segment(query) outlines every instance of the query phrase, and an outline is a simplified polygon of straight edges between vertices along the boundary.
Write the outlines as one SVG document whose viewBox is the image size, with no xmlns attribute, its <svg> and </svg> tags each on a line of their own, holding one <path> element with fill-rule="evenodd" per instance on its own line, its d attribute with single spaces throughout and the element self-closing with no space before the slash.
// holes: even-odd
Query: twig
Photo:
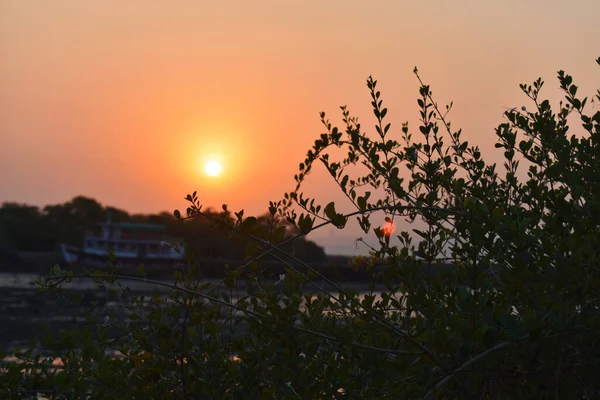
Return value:
<svg viewBox="0 0 600 400">
<path fill-rule="evenodd" d="M 429 398 L 433 395 L 436 390 L 440 388 L 444 385 L 458 373 L 462 371 L 474 363 L 485 357 L 491 353 L 501 349 L 508 346 L 510 342 L 502 342 L 497 345 L 483 352 L 472 358 L 457 368 L 447 375 L 441 380 L 431 389 L 427 393 L 422 399 L 424 400 Z"/>
<path fill-rule="evenodd" d="M 309 330 L 299 327 L 294 326 L 293 329 L 312 335 L 317 336 L 329 341 L 333 341 L 342 344 L 374 351 L 386 353 L 390 354 L 405 355 L 420 355 L 424 353 L 422 352 L 382 348 L 373 346 L 365 345 L 360 343 L 354 342 L 349 343 L 335 337 L 331 336 L 318 332 Z"/>
</svg>

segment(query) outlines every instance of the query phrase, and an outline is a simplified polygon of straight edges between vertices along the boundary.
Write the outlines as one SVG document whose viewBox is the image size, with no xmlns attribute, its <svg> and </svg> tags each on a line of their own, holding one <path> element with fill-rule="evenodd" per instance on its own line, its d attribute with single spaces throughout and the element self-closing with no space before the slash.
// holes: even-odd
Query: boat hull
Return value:
<svg viewBox="0 0 600 400">
<path fill-rule="evenodd" d="M 140 264 L 149 265 L 179 265 L 183 264 L 182 258 L 166 257 L 130 257 L 115 255 L 113 259 L 107 254 L 100 254 L 87 252 L 83 249 L 78 247 L 64 244 L 61 244 L 61 252 L 64 261 L 69 264 L 77 264 L 97 266 L 107 266 L 111 265 L 130 266 L 139 266 Z"/>
</svg>

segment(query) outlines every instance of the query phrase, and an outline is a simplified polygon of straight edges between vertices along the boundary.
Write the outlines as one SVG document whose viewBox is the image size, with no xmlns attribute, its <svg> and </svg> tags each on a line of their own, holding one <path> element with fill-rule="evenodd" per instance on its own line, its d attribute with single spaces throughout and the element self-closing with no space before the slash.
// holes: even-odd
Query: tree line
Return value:
<svg viewBox="0 0 600 400">
<path fill-rule="evenodd" d="M 155 214 L 131 214 L 124 210 L 109 206 L 104 206 L 95 199 L 83 196 L 78 196 L 64 203 L 46 206 L 42 208 L 36 206 L 5 201 L 0 208 L 0 253 L 39 252 L 48 252 L 57 251 L 61 243 L 77 246 L 81 246 L 85 231 L 110 218 L 114 222 L 126 222 L 160 224 L 166 226 L 167 236 L 184 240 L 188 252 L 202 258 L 237 260 L 243 259 L 249 242 L 248 238 L 234 236 L 218 229 L 219 225 L 206 218 L 192 218 L 185 221 L 179 221 L 170 212 L 162 212 Z M 326 259 L 324 249 L 315 243 L 300 237 L 289 245 L 288 251 L 292 251 L 300 258 L 308 262 L 322 262 Z M 204 211 L 216 221 L 232 222 L 235 218 L 227 211 L 219 212 L 210 208 Z M 295 235 L 298 229 L 283 221 L 277 221 L 277 228 L 285 229 L 285 235 Z M 258 217 L 258 223 L 266 229 L 270 229 L 269 214 Z"/>
</svg>

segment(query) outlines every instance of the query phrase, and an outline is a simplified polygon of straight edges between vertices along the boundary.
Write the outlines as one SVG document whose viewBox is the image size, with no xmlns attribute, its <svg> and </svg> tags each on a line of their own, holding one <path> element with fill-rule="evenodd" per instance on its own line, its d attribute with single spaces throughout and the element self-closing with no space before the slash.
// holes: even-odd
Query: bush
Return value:
<svg viewBox="0 0 600 400">
<path fill-rule="evenodd" d="M 478 147 L 463 141 L 460 130 L 453 130 L 447 116 L 452 106 L 439 107 L 415 70 L 420 85 L 418 103 L 422 122 L 416 135 L 403 123 L 400 138 L 393 138 L 376 80 L 367 79 L 376 121 L 375 134 L 370 137 L 343 106 L 343 130 L 333 126 L 322 113 L 325 130 L 300 166 L 295 189 L 270 206 L 270 223 L 262 224 L 237 212 L 236 219 L 222 224 L 223 229 L 253 239 L 246 265 L 231 270 L 220 284 L 201 281 L 201 265 L 177 274 L 175 284 L 167 286 L 165 295 L 123 297 L 127 322 L 121 324 L 91 311 L 90 322 L 82 331 L 64 332 L 61 338 L 43 341 L 64 364 L 53 374 L 51 364 L 32 349 L 21 355 L 29 369 L 9 363 L 0 383 L 6 392 L 23 397 L 41 389 L 51 389 L 50 395 L 72 398 L 87 394 L 94 398 L 433 398 L 437 399 L 600 398 L 597 371 L 600 366 L 599 260 L 600 182 L 600 111 L 586 115 L 587 98 L 580 98 L 572 77 L 559 70 L 558 79 L 566 98 L 555 112 L 540 96 L 543 81 L 520 86 L 531 102 L 530 112 L 525 107 L 506 111 L 506 122 L 496 128 L 497 148 L 504 152 L 504 167 L 486 163 Z M 376 275 L 367 294 L 343 288 L 280 247 L 328 223 L 342 229 L 354 218 L 366 233 L 373 231 L 379 244 L 360 265 L 386 267 Z M 335 203 L 321 204 L 300 191 L 316 161 L 323 164 L 355 210 L 342 214 Z M 287 264 L 286 274 L 274 278 L 259 263 L 267 255 Z M 63 282 L 78 278 L 57 268 L 43 283 L 46 289 L 58 290 Z M 115 272 L 89 274 L 102 285 L 141 279 Z M 185 218 L 176 210 L 175 215 L 182 219 L 204 215 L 194 192 Z M 568 133 L 571 119 L 583 127 L 581 136 Z M 287 237 L 282 222 L 293 225 L 301 233 Z M 347 157 L 335 161 L 329 150 L 343 149 Z M 376 226 L 377 213 L 385 213 L 385 226 Z M 250 266 L 253 271 L 242 280 L 239 272 Z M 401 229 L 405 219 L 411 229 Z M 593 100 L 600 101 L 600 89 Z"/>
</svg>

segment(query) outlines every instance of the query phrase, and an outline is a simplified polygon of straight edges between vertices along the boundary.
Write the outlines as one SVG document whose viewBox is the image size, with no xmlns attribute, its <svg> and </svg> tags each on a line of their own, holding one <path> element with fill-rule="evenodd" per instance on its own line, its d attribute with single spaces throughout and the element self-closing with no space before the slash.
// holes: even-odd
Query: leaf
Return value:
<svg viewBox="0 0 600 400">
<path fill-rule="evenodd" d="M 367 201 L 365 197 L 360 196 L 360 197 L 357 198 L 357 203 L 361 211 L 365 211 L 367 207 Z"/>
<path fill-rule="evenodd" d="M 324 210 L 325 215 L 331 220 L 335 218 L 336 214 L 337 214 L 335 210 L 335 203 L 333 202 L 329 202 L 331 203 L 328 203 Z"/>
<path fill-rule="evenodd" d="M 503 216 L 504 216 L 505 210 L 501 207 L 497 207 L 496 209 L 495 207 L 492 213 L 492 220 L 496 223 L 500 223 Z"/>
<path fill-rule="evenodd" d="M 313 218 L 312 218 L 308 215 L 301 214 L 301 215 L 298 222 L 298 226 L 303 234 L 308 234 L 311 230 L 314 222 Z"/>
<path fill-rule="evenodd" d="M 349 177 L 348 175 L 345 175 L 342 180 L 340 184 L 341 187 L 344 192 L 346 191 L 346 187 Z"/>
<path fill-rule="evenodd" d="M 475 200 L 473 197 L 469 196 L 470 197 L 465 198 L 463 202 L 463 208 L 469 210 L 472 208 L 475 202 Z"/>
<path fill-rule="evenodd" d="M 230 298 L 228 294 L 224 292 L 221 293 L 223 299 L 225 302 L 230 303 Z"/>
<path fill-rule="evenodd" d="M 368 215 L 364 215 L 360 217 L 357 217 L 357 219 L 362 230 L 366 233 L 368 233 L 370 229 L 371 225 L 369 220 L 369 216 Z"/>
<path fill-rule="evenodd" d="M 286 226 L 281 226 L 276 229 L 275 230 L 273 234 L 273 240 L 276 242 L 282 241 L 285 237 L 285 233 L 287 228 Z"/>
<path fill-rule="evenodd" d="M 575 96 L 577 92 L 578 87 L 575 85 L 571 85 L 569 88 L 569 93 L 572 95 L 570 96 Z"/>
<path fill-rule="evenodd" d="M 250 232 L 255 225 L 257 224 L 257 220 L 256 218 L 251 216 L 247 218 L 241 223 L 240 228 L 243 232 Z"/>
<path fill-rule="evenodd" d="M 480 201 L 477 201 L 477 210 L 480 212 L 484 214 L 488 214 L 489 212 L 489 210 L 487 206 L 484 202 Z"/>
<path fill-rule="evenodd" d="M 533 141 L 524 141 L 524 140 L 519 143 L 519 147 L 522 152 L 527 153 L 532 146 L 533 145 Z"/>
</svg>

